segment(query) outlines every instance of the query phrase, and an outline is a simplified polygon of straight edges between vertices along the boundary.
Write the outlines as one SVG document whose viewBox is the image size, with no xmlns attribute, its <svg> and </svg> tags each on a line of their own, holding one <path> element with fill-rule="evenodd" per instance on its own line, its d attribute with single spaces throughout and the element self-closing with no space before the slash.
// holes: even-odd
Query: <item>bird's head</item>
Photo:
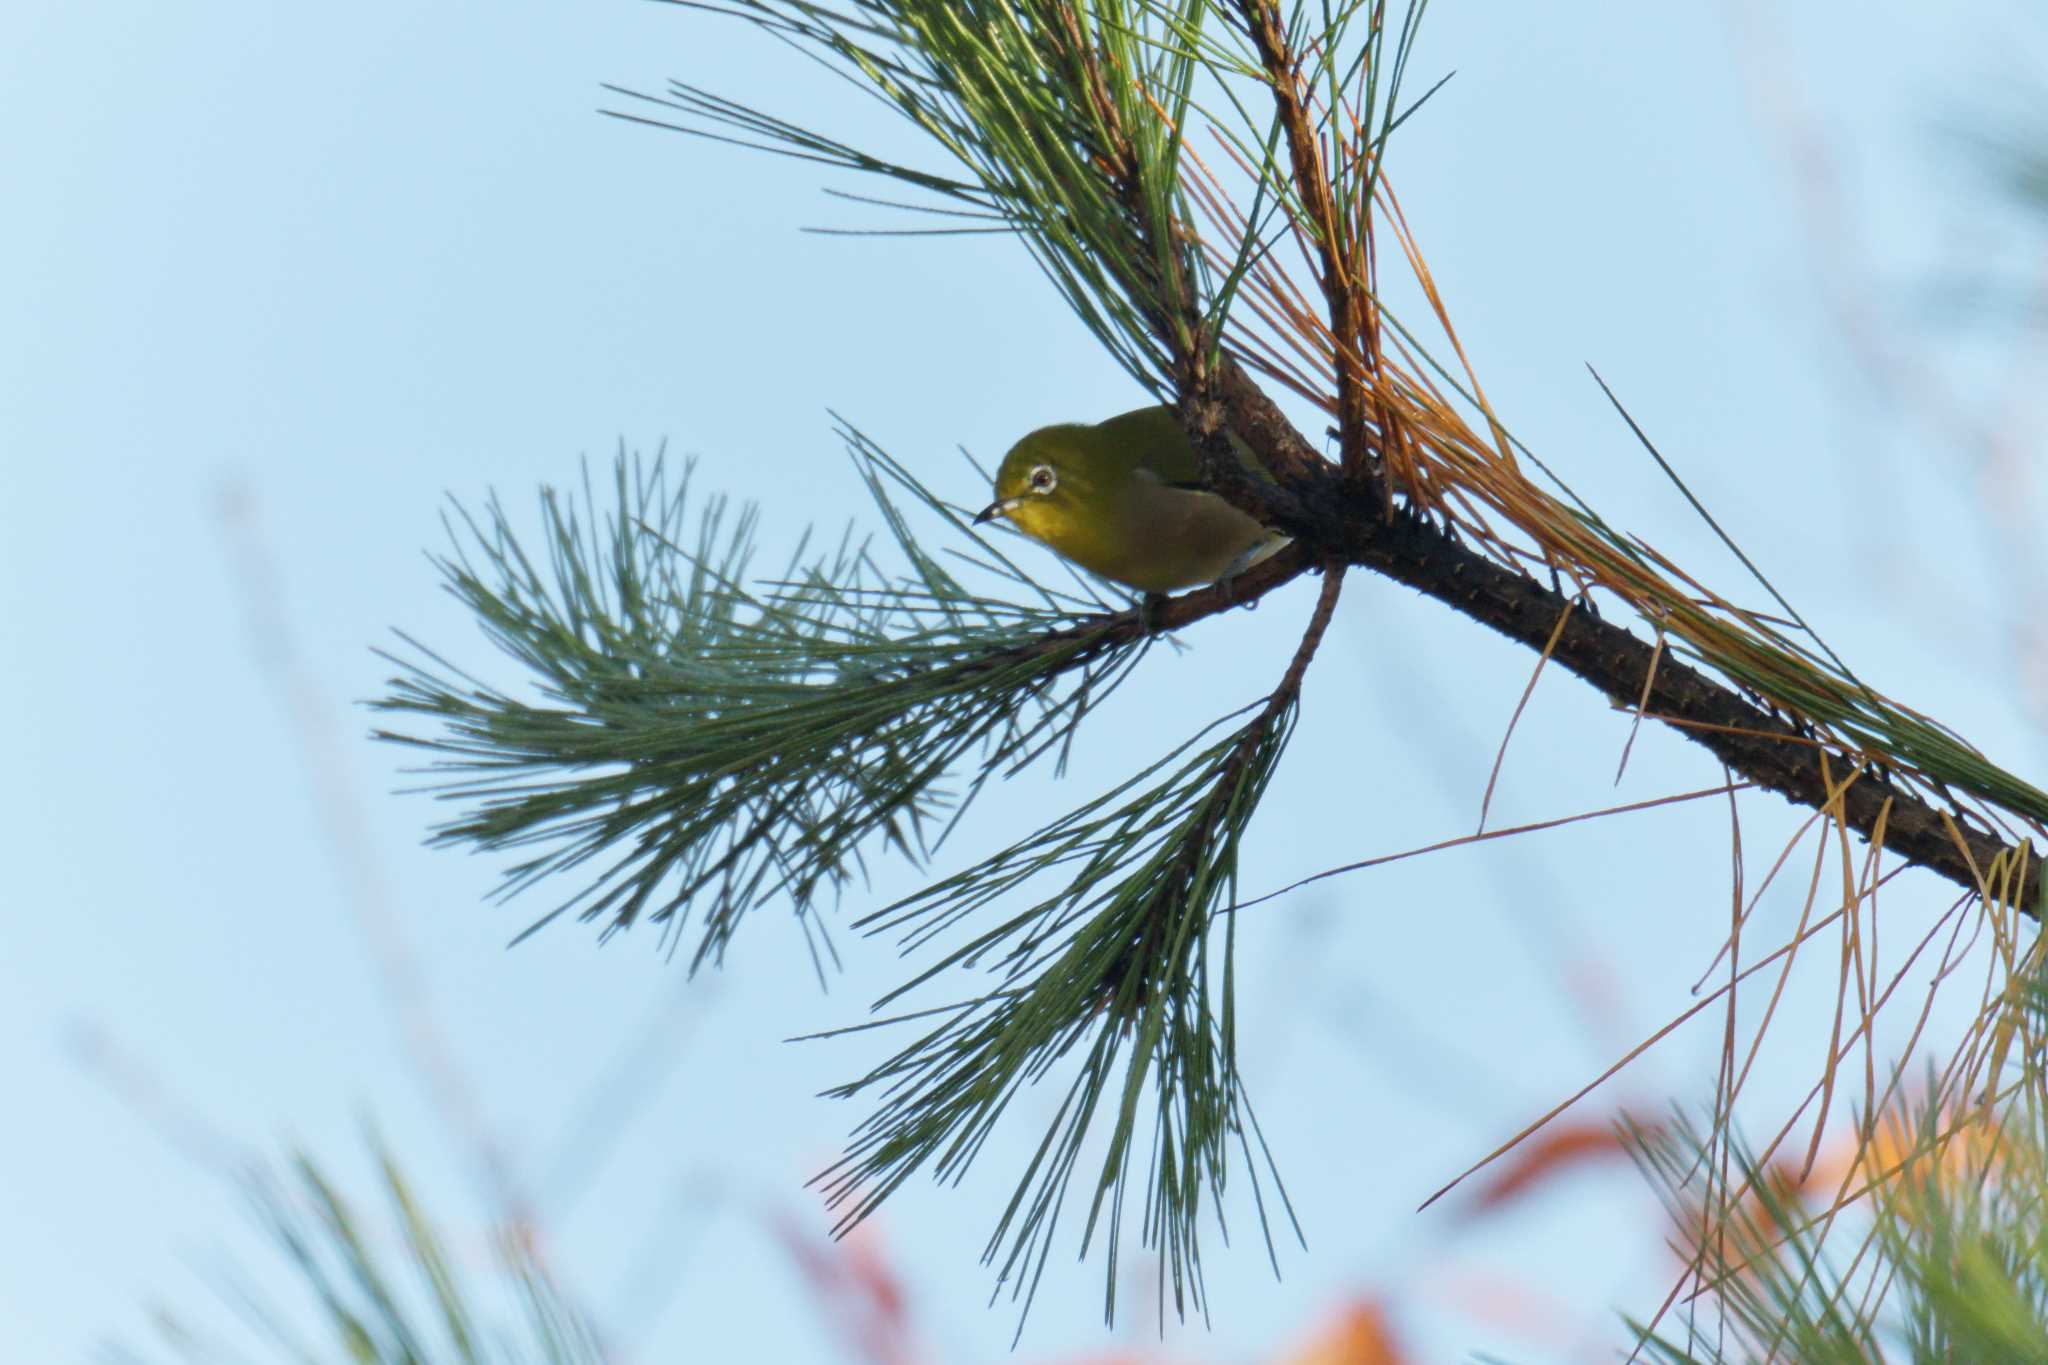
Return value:
<svg viewBox="0 0 2048 1365">
<path fill-rule="evenodd" d="M 1004 457 L 994 481 L 995 500 L 973 519 L 979 525 L 1002 515 L 1032 537 L 1057 547 L 1077 533 L 1088 534 L 1088 518 L 1108 511 L 1101 482 L 1102 462 L 1089 459 L 1089 439 L 1100 437 L 1093 427 L 1078 425 L 1055 425 L 1035 431 L 1021 439 Z"/>
</svg>

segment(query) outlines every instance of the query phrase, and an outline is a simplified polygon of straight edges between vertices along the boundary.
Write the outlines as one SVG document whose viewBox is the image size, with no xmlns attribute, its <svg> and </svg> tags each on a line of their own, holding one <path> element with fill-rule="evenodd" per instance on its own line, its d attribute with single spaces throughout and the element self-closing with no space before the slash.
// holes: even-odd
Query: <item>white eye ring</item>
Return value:
<svg viewBox="0 0 2048 1365">
<path fill-rule="evenodd" d="M 1057 473 L 1048 465 L 1041 464 L 1033 467 L 1028 476 L 1029 486 L 1034 493 L 1047 494 L 1053 491 L 1057 484 Z"/>
</svg>

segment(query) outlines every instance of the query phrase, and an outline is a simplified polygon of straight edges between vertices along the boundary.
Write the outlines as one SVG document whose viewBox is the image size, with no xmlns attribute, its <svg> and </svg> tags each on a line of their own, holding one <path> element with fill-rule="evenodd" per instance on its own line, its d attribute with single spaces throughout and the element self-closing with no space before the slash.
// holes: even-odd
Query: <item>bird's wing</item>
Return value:
<svg viewBox="0 0 2048 1365">
<path fill-rule="evenodd" d="M 1097 424 L 1097 430 L 1106 440 L 1105 445 L 1121 458 L 1130 461 L 1134 471 L 1169 486 L 1201 487 L 1199 458 L 1170 408 L 1157 405 L 1117 415 Z"/>
<path fill-rule="evenodd" d="M 1199 457 L 1170 406 L 1154 406 L 1114 416 L 1096 425 L 1096 431 L 1106 438 L 1105 446 L 1133 464 L 1133 472 L 1168 487 L 1193 491 L 1208 491 L 1209 485 L 1203 480 Z M 1233 433 L 1229 437 L 1242 465 L 1256 477 L 1265 478 L 1264 469 L 1245 442 Z"/>
</svg>

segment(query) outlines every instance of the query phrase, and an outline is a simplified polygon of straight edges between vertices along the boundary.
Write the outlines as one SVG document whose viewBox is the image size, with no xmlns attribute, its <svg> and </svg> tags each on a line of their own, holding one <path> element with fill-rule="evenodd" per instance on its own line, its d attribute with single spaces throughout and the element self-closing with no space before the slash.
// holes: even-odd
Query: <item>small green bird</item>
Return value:
<svg viewBox="0 0 2048 1365">
<path fill-rule="evenodd" d="M 1115 416 L 1096 424 L 1059 424 L 1034 431 L 1017 442 L 1003 459 L 995 480 L 996 500 L 973 519 L 979 525 L 1003 515 L 1025 533 L 1086 570 L 1148 593 L 1160 593 L 1230 577 L 1286 544 L 1287 539 L 1202 487 L 1198 454 L 1169 407 L 1153 406 Z M 1233 437 L 1243 460 L 1256 466 L 1248 450 Z"/>
</svg>

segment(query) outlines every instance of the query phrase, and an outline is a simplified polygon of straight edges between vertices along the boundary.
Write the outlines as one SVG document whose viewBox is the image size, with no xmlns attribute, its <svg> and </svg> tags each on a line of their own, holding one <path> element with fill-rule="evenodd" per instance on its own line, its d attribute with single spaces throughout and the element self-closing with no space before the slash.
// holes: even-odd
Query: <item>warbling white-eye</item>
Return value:
<svg viewBox="0 0 2048 1365">
<path fill-rule="evenodd" d="M 1046 426 L 1023 437 L 1005 456 L 995 478 L 995 501 L 973 519 L 980 525 L 1000 515 L 1065 558 L 1097 575 L 1154 594 L 1230 577 L 1285 544 L 1285 538 L 1201 486 L 1199 456 L 1169 407 L 1154 405 L 1094 423 Z M 1248 451 L 1233 438 L 1243 461 L 1254 464 Z"/>
</svg>

